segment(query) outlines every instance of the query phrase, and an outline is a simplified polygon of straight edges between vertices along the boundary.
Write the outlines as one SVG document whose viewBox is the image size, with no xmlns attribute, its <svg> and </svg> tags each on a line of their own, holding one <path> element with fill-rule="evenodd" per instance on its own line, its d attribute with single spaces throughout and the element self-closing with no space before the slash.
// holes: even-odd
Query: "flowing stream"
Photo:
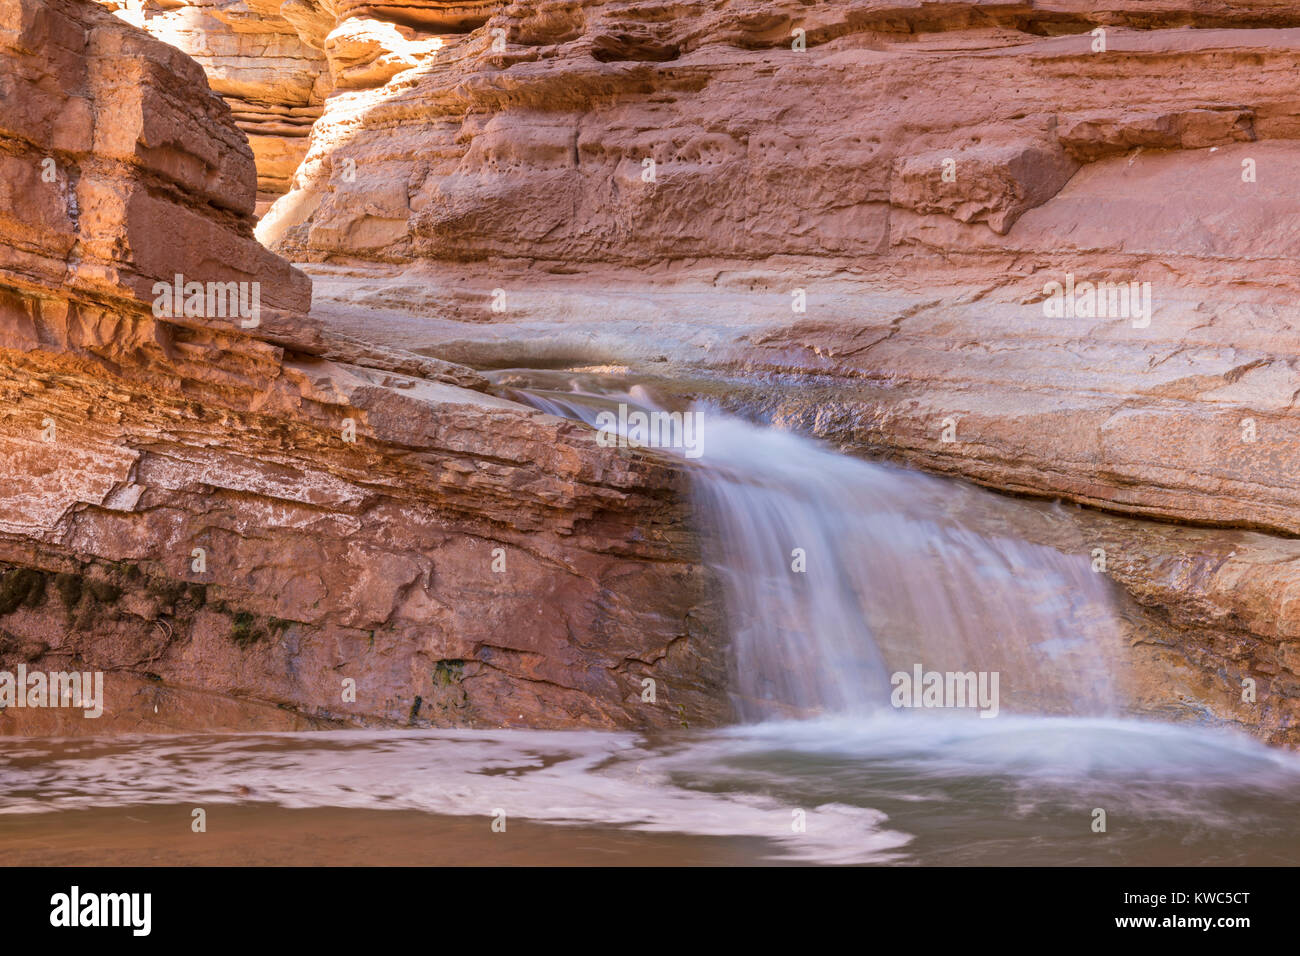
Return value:
<svg viewBox="0 0 1300 956">
<path fill-rule="evenodd" d="M 806 438 L 704 408 L 684 412 L 698 415 L 698 453 L 690 469 L 709 564 L 722 585 L 730 631 L 737 712 L 746 722 L 774 716 L 865 715 L 891 707 L 896 674 L 984 675 L 987 688 L 997 674 L 998 706 L 1021 712 L 1105 716 L 1119 706 L 1110 673 L 1116 665 L 1119 634 L 1107 577 L 1093 572 L 1089 553 L 1069 554 L 1016 537 L 1011 530 L 1021 504 L 955 481 L 840 455 Z M 511 396 L 544 410 L 618 432 L 618 406 L 648 415 L 664 411 L 642 387 L 603 386 L 590 376 L 573 382 L 570 390 L 514 389 Z M 661 429 L 667 454 L 687 456 L 670 442 L 677 433 Z"/>
<path fill-rule="evenodd" d="M 7 740 L 0 749 L 0 845 L 20 861 L 103 862 L 519 862 L 523 863 L 792 862 L 946 864 L 1300 864 L 1300 758 L 1233 732 L 1129 718 L 1116 674 L 1122 663 L 1115 597 L 1084 551 L 1049 546 L 1019 533 L 1030 505 L 958 483 L 841 455 L 807 439 L 705 409 L 698 457 L 686 456 L 708 561 L 722 590 L 730 635 L 738 725 L 657 735 L 517 730 L 214 735 L 85 741 Z M 622 405 L 649 411 L 658 407 L 644 390 L 556 372 L 511 393 L 543 410 L 595 424 Z M 178 848 L 166 826 L 185 829 L 193 806 L 207 807 L 226 835 Z M 932 697 L 902 686 L 941 675 Z M 1092 828 L 1098 808 L 1107 813 L 1106 833 Z M 512 821 L 505 836 L 489 826 L 498 816 Z"/>
</svg>

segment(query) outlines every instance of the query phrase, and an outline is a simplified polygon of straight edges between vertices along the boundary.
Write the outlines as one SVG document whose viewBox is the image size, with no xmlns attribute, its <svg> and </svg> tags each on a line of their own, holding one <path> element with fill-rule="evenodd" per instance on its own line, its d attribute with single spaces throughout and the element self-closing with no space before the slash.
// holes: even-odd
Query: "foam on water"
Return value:
<svg viewBox="0 0 1300 956">
<path fill-rule="evenodd" d="M 5 783 L 0 813 L 29 813 L 153 803 L 209 805 L 253 801 L 291 808 L 408 809 L 442 814 L 494 816 L 500 808 L 511 818 L 570 825 L 599 824 L 652 832 L 766 838 L 783 847 L 788 857 L 833 862 L 883 862 L 908 838 L 885 828 L 880 811 L 828 802 L 817 808 L 806 833 L 792 833 L 790 808 L 760 793 L 713 794 L 674 787 L 668 781 L 675 748 L 659 753 L 628 733 L 511 731 L 380 732 L 164 738 L 69 743 L 64 749 L 16 742 L 0 760 L 0 777 Z"/>
<path fill-rule="evenodd" d="M 163 737 L 92 741 L 7 741 L 0 762 L 0 814 L 148 804 L 215 805 L 252 801 L 288 808 L 400 809 L 489 819 L 499 808 L 512 818 L 570 826 L 613 826 L 644 832 L 764 838 L 777 858 L 835 863 L 942 862 L 951 840 L 980 839 L 996 827 L 1006 846 L 1076 848 L 1089 837 L 1088 812 L 1105 806 L 1117 831 L 1132 830 L 1113 845 L 1140 858 L 1143 837 L 1178 827 L 1176 844 L 1213 845 L 1216 853 L 1240 852 L 1250 839 L 1266 840 L 1283 853 L 1300 843 L 1300 759 L 1237 734 L 1118 719 L 1008 716 L 986 721 L 949 715 L 885 714 L 859 718 L 777 721 L 651 739 L 629 733 L 526 731 L 407 731 Z M 794 809 L 806 812 L 807 832 L 792 829 Z M 935 840 L 948 841 L 936 858 Z"/>
</svg>

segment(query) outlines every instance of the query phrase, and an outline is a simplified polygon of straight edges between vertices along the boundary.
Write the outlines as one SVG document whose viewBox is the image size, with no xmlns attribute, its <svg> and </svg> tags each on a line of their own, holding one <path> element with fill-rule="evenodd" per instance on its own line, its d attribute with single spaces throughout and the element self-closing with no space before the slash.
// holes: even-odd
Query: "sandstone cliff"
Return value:
<svg viewBox="0 0 1300 956">
<path fill-rule="evenodd" d="M 288 189 L 292 175 L 304 156 L 312 123 L 318 118 L 329 87 L 323 36 L 314 26 L 318 11 L 303 2 L 282 4 L 279 0 L 213 0 L 201 3 L 160 3 L 155 0 L 105 0 L 104 5 L 129 23 L 142 28 L 192 57 L 206 72 L 211 88 L 225 99 L 240 130 L 246 134 L 257 161 L 259 211 Z"/>
<path fill-rule="evenodd" d="M 0 463 L 0 669 L 106 671 L 108 703 L 98 723 L 68 709 L 0 711 L 0 733 L 392 723 L 407 725 L 664 726 L 717 721 L 725 714 L 716 626 L 678 501 L 679 475 L 658 462 L 598 447 L 586 430 L 486 394 L 482 378 L 464 367 L 347 339 L 308 320 L 311 281 L 253 240 L 254 155 L 193 60 L 82 0 L 0 0 Z M 177 276 L 203 283 L 259 284 L 260 316 L 159 313 L 156 286 Z M 646 678 L 657 681 L 653 703 L 644 700 Z"/>
<path fill-rule="evenodd" d="M 1300 12 L 1287 0 L 1033 0 L 1029 2 L 606 0 L 414 0 L 400 4 L 305 0 L 281 3 L 105 3 L 196 57 L 254 145 L 263 214 L 256 235 L 314 277 L 313 325 L 293 320 L 244 340 L 330 360 L 330 380 L 346 357 L 366 354 L 375 374 L 475 379 L 436 360 L 480 366 L 630 364 L 864 454 L 881 455 L 1011 492 L 1083 503 L 1078 548 L 1106 547 L 1111 574 L 1145 610 L 1133 623 L 1132 642 L 1164 670 L 1146 689 L 1146 706 L 1235 721 L 1277 741 L 1300 741 L 1300 627 L 1293 621 L 1297 549 L 1297 234 L 1294 183 L 1300 170 Z M 666 503 L 649 524 L 674 540 L 655 556 L 688 577 L 690 547 L 667 531 L 681 527 L 663 465 L 638 464 L 630 493 Z M 1100 283 L 1150 292 L 1125 314 L 1052 310 L 1051 284 Z M 555 441 L 595 455 L 576 430 L 557 430 Z M 1259 704 L 1241 701 L 1242 679 L 1260 681 Z M 632 505 L 609 505 L 629 529 Z"/>
<path fill-rule="evenodd" d="M 1203 537 L 1152 524 L 1131 525 L 1108 570 L 1159 619 L 1179 621 L 1171 635 L 1145 621 L 1133 641 L 1167 647 L 1210 711 L 1294 740 L 1299 648 L 1291 613 L 1298 503 L 1297 240 L 1294 183 L 1300 170 L 1300 105 L 1296 92 L 1300 12 L 1285 2 L 1054 2 L 642 3 L 496 3 L 390 79 L 377 73 L 328 99 L 292 188 L 260 222 L 259 236 L 317 277 L 316 315 L 358 334 L 469 364 L 624 363 L 676 376 L 725 374 L 732 402 L 862 453 L 887 456 L 1017 493 L 1061 498 L 1140 518 L 1266 532 Z M 1078 281 L 1150 290 L 1148 314 L 1053 313 L 1045 290 Z M 1267 706 L 1242 707 L 1239 688 L 1248 676 L 1269 689 Z M 489 310 L 491 290 L 504 289 L 508 310 Z M 457 5 L 427 2 L 428 17 Z"/>
<path fill-rule="evenodd" d="M 1017 490 L 1043 492 L 1139 514 L 1297 533 L 1296 393 L 1295 263 L 1300 254 L 1293 184 L 1300 169 L 1300 115 L 1294 83 L 1300 13 L 1279 2 L 946 3 L 480 3 L 491 15 L 384 83 L 330 97 L 292 191 L 263 218 L 258 235 L 294 260 L 338 264 L 318 305 L 399 305 L 450 324 L 405 340 L 428 349 L 450 340 L 524 339 L 507 328 L 531 320 L 594 361 L 638 359 L 668 351 L 684 362 L 831 373 L 867 389 L 848 423 L 890 422 L 878 438 L 913 461 Z M 1152 314 L 1139 321 L 1045 316 L 1044 286 L 1077 281 L 1149 282 Z M 590 325 L 610 326 L 576 300 L 608 289 L 648 305 L 606 349 L 592 349 Z M 485 308 L 493 286 L 517 289 L 504 317 Z M 962 442 L 937 443 L 941 420 L 961 419 Z M 806 312 L 791 312 L 793 290 L 805 290 Z M 822 411 L 820 432 L 839 438 Z M 427 2 L 428 15 L 458 5 Z"/>
</svg>

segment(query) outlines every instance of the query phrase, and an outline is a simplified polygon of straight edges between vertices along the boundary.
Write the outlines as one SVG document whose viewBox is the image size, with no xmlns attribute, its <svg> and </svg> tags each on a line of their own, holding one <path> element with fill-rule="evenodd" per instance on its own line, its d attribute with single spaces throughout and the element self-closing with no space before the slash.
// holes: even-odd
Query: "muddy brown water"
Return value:
<svg viewBox="0 0 1300 956">
<path fill-rule="evenodd" d="M 658 736 L 588 731 L 338 731 L 292 734 L 158 736 L 111 740 L 0 740 L 0 858 L 9 864 L 606 865 L 886 864 L 891 865 L 1283 865 L 1300 863 L 1300 758 L 1237 734 L 1209 728 L 1110 718 L 1004 716 L 996 719 L 913 713 L 782 722 Z M 193 832 L 194 809 L 204 810 L 205 832 Z M 1094 831 L 1097 809 L 1105 810 L 1106 832 Z"/>
</svg>

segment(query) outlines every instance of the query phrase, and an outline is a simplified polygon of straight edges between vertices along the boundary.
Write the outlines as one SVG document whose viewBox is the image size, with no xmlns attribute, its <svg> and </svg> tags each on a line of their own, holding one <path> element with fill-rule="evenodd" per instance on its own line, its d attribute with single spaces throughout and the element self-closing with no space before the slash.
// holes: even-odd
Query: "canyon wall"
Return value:
<svg viewBox="0 0 1300 956">
<path fill-rule="evenodd" d="M 861 454 L 883 456 L 1011 492 L 1064 499 L 1141 520 L 1113 538 L 1107 570 L 1150 614 L 1133 633 L 1187 679 L 1198 716 L 1227 719 L 1293 744 L 1300 733 L 1300 632 L 1293 616 L 1300 459 L 1297 282 L 1300 242 L 1294 185 L 1300 175 L 1300 11 L 1286 2 L 1054 2 L 640 3 L 499 3 L 408 70 L 330 96 L 292 188 L 260 221 L 258 235 L 316 277 L 316 316 L 350 332 L 471 365 L 624 364 L 672 377 L 726 378 L 700 391 Z M 1066 310 L 1049 289 L 1103 281 L 1102 299 Z M 1260 702 L 1242 701 L 1244 680 L 1262 687 Z M 1226 529 L 1207 537 L 1177 524 Z"/>
<path fill-rule="evenodd" d="M 679 473 L 652 459 L 598 446 L 587 430 L 487 394 L 484 379 L 465 367 L 350 339 L 310 319 L 311 280 L 253 239 L 256 178 L 253 152 L 195 61 L 84 0 L 0 0 L 0 649 L 0 670 L 105 672 L 104 714 L 87 718 L 79 708 L 0 707 L 0 734 L 357 725 L 678 727 L 726 718 L 720 629 L 682 512 Z M 212 290 L 228 284 L 261 308 L 212 312 Z M 185 284 L 175 307 L 158 303 L 179 275 Z"/>
<path fill-rule="evenodd" d="M 324 53 L 323 11 L 302 2 L 281 4 L 280 0 L 212 0 L 200 3 L 180 3 L 151 0 L 104 0 L 104 6 L 132 25 L 147 29 L 151 34 L 189 55 L 204 68 L 211 88 L 225 99 L 239 128 L 246 135 L 256 157 L 258 214 L 287 190 L 293 174 L 305 154 L 312 123 L 320 116 L 323 100 L 330 90 L 329 72 Z"/>
<path fill-rule="evenodd" d="M 817 433 L 886 445 L 915 462 L 1013 490 L 1046 493 L 1135 514 L 1299 534 L 1295 356 L 1300 154 L 1300 10 L 1282 2 L 1050 2 L 646 3 L 548 1 L 475 5 L 485 16 L 402 72 L 330 96 L 292 190 L 258 224 L 261 239 L 326 280 L 317 314 L 399 306 L 442 324 L 404 340 L 477 362 L 518 358 L 496 341 L 536 337 L 514 329 L 530 321 L 595 360 L 641 360 L 680 345 L 671 358 L 694 364 L 832 374 L 869 389 L 837 426 L 819 409 Z M 1048 315 L 1047 284 L 1148 283 L 1149 315 Z M 640 310 L 630 332 L 601 352 L 590 348 L 591 328 L 621 319 L 578 304 L 606 293 Z M 492 287 L 510 288 L 508 314 L 488 309 Z M 960 442 L 937 442 L 944 418 L 960 420 Z M 429 17 L 464 4 L 425 2 Z"/>
<path fill-rule="evenodd" d="M 1300 624 L 1289 613 L 1300 590 L 1296 180 L 1300 173 L 1300 13 L 1289 0 L 409 0 L 404 3 L 106 0 L 123 17 L 194 55 L 249 137 L 258 167 L 257 236 L 315 283 L 310 319 L 234 336 L 357 375 L 396 395 L 385 375 L 459 388 L 458 401 L 500 408 L 470 371 L 449 364 L 633 367 L 830 442 L 1026 496 L 1054 497 L 1121 517 L 1083 519 L 1082 547 L 1107 551 L 1106 570 L 1142 608 L 1131 638 L 1179 678 L 1141 690 L 1145 708 L 1183 707 L 1183 717 L 1231 721 L 1278 742 L 1300 743 Z M 542 420 L 606 485 L 606 469 L 628 475 L 607 541 L 644 537 L 651 567 L 691 581 L 654 630 L 656 648 L 683 647 L 695 656 L 674 673 L 702 676 L 688 709 L 714 715 L 709 682 L 719 673 L 715 652 L 699 642 L 709 616 L 673 490 L 680 476 L 654 462 L 621 463 L 594 449 L 579 430 Z M 1114 284 L 1093 298 L 1062 307 L 1049 290 L 1088 283 Z M 587 485 L 566 482 L 561 511 L 585 508 Z M 645 576 L 644 553 L 615 551 Z M 1242 700 L 1242 681 L 1257 681 L 1260 700 Z"/>
</svg>

